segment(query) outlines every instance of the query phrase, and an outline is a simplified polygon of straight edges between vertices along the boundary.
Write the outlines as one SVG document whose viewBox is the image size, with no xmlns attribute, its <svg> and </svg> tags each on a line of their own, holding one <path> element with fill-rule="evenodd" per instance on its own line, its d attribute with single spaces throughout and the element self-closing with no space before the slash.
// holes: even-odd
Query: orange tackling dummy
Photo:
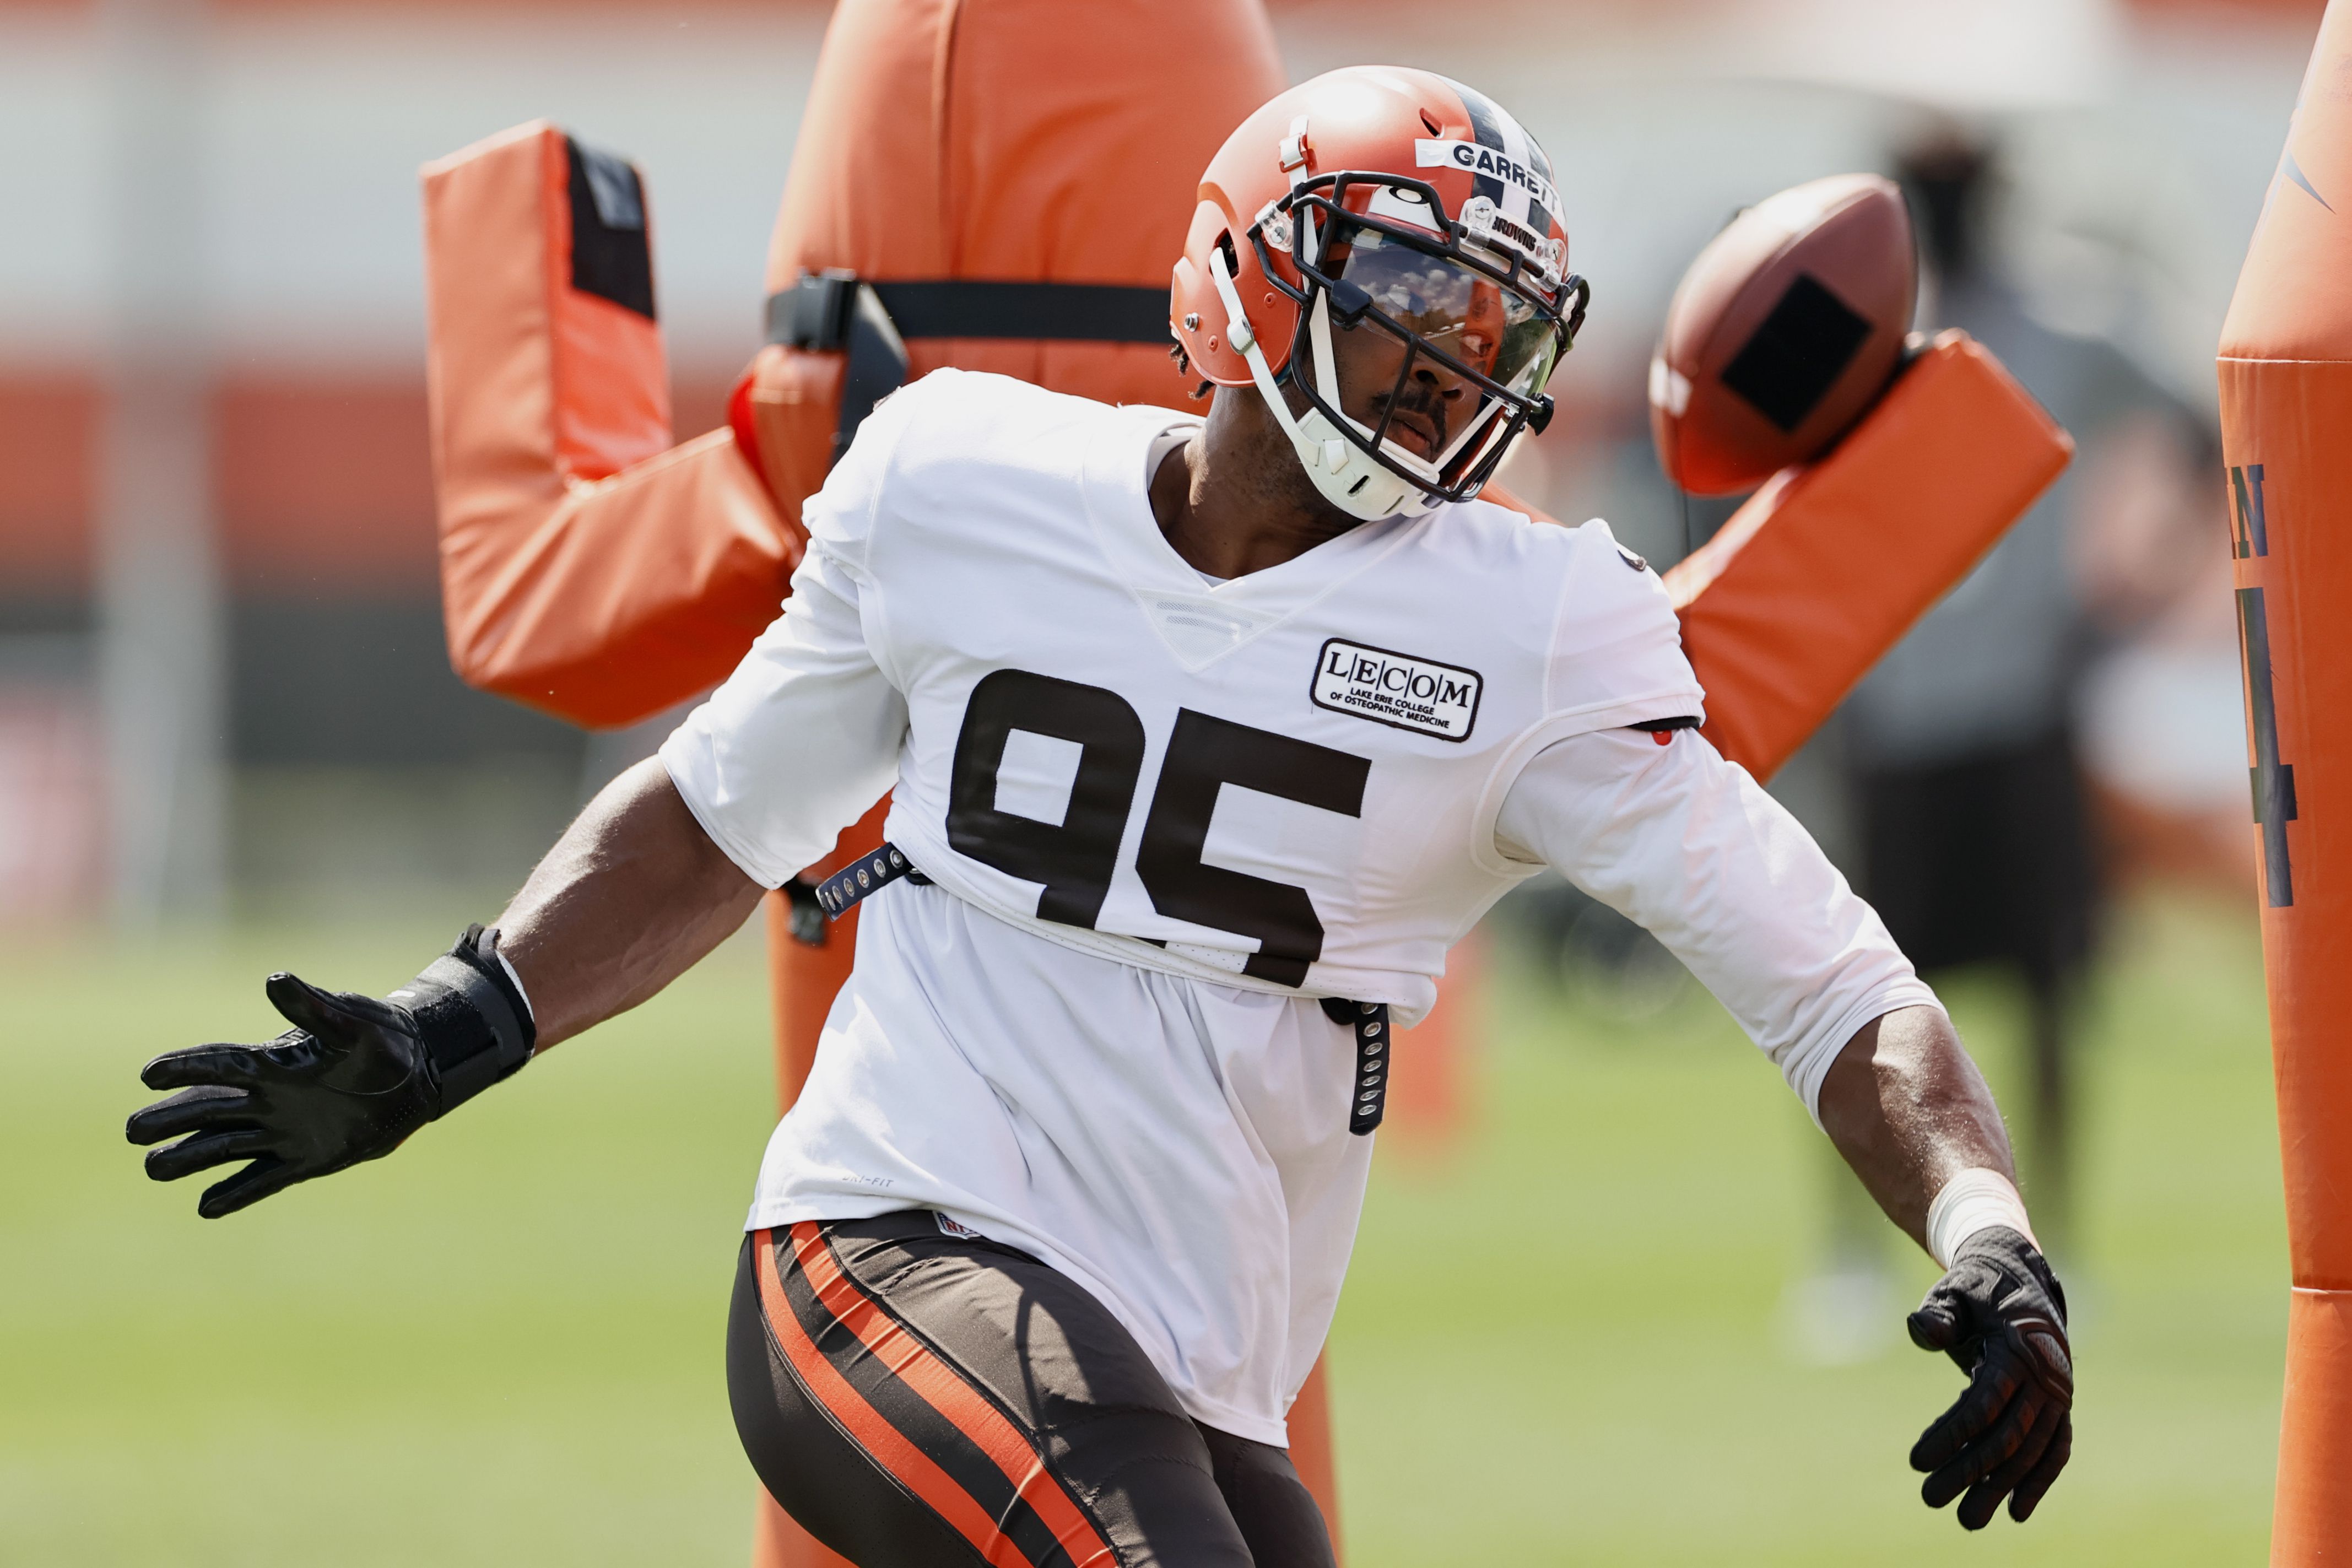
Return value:
<svg viewBox="0 0 2352 1568">
<path fill-rule="evenodd" d="M 2337 770 L 2337 746 L 2352 765 L 2352 735 L 2336 726 L 2352 699 L 2352 638 L 2339 607 L 2352 585 L 2352 544 L 2339 521 L 2352 489 L 2352 104 L 2336 86 L 2352 70 L 2352 7 L 2332 2 L 2322 23 L 2285 144 L 2222 331 L 2218 367 L 2238 617 L 2245 681 L 2252 810 L 2261 852 L 2262 919 L 2284 1163 L 2291 1275 L 2285 1385 L 2271 1562 L 2297 1567 L 2352 1561 L 2352 1061 L 2343 1048 L 2343 1016 L 2352 1002 L 2352 844 L 2334 838 L 2333 827 L 2352 819 L 2352 766 Z"/>
</svg>

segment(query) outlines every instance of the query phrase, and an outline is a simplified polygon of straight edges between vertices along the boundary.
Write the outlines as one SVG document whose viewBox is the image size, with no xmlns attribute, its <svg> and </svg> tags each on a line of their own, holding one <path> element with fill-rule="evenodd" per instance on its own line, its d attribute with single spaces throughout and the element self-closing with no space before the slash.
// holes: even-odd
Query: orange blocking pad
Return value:
<svg viewBox="0 0 2352 1568">
<path fill-rule="evenodd" d="M 2352 1562 L 2352 1058 L 2344 1047 L 2344 1017 L 2352 1002 L 2352 835 L 2337 832 L 2352 822 L 2352 624 L 2342 608 L 2352 589 L 2352 542 L 2341 521 L 2352 497 L 2352 101 L 2337 87 L 2352 70 L 2352 4 L 2331 3 L 2321 24 L 2305 84 L 2221 334 L 2218 364 L 2223 457 L 2248 723 L 2248 758 L 2279 1118 L 2292 1286 L 2272 1563 L 2299 1567 Z"/>
<path fill-rule="evenodd" d="M 770 246 L 766 287 L 774 294 L 803 276 L 842 268 L 870 282 L 979 279 L 1120 285 L 1166 290 L 1203 168 L 1231 128 L 1286 85 L 1260 0 L 1191 0 L 1154 6 L 1073 5 L 1069 0 L 999 0 L 983 11 L 951 0 L 854 0 L 835 9 Z M 843 355 L 771 344 L 755 358 L 731 411 L 732 426 L 789 519 L 824 478 L 835 433 Z M 1003 374 L 1098 401 L 1193 407 L 1164 340 L 1147 343 L 916 336 L 906 342 L 909 381 L 944 365 Z M 1215 62 L 1207 72 L 1170 71 L 1175 59 Z"/>
<path fill-rule="evenodd" d="M 538 120 L 477 143 L 423 169 L 428 293 L 428 374 L 432 384 L 436 461 L 443 476 L 544 492 L 543 468 L 568 479 L 598 479 L 671 445 L 666 359 L 652 310 L 648 215 L 642 183 L 627 164 L 579 149 L 553 125 Z M 590 184 L 593 166 L 614 220 L 606 225 L 595 199 L 575 217 L 572 188 Z M 533 472 L 501 470 L 495 458 L 503 450 L 528 460 Z"/>
<path fill-rule="evenodd" d="M 427 166 L 423 174 L 427 262 L 430 422 L 438 500 L 446 621 L 453 665 L 467 682 L 588 726 L 621 725 L 660 710 L 720 679 L 777 610 L 802 539 L 784 525 L 726 431 L 672 449 L 667 364 L 653 310 L 648 217 L 643 184 L 625 163 L 576 148 L 562 132 L 541 121 L 500 134 Z"/>
<path fill-rule="evenodd" d="M 1861 424 L 1820 462 L 1781 471 L 1744 505 L 1710 542 L 1667 573 L 1664 580 L 1681 616 L 1685 647 L 1707 696 L 1706 737 L 1760 780 L 1774 773 L 1886 651 L 1980 559 L 2072 459 L 2073 441 L 1985 349 L 1959 331 L 1947 331 L 1918 355 Z"/>
<path fill-rule="evenodd" d="M 2344 362 L 2221 360 L 2223 455 L 2231 494 L 2238 622 L 2246 679 L 2251 786 L 2283 1152 L 2292 1280 L 2299 1289 L 2352 1290 L 2352 1058 L 2343 1050 L 2343 1016 L 2352 1005 L 2352 837 L 2335 835 L 2352 816 L 2352 627 L 2340 608 L 2352 586 L 2352 545 L 2339 521 L 2352 491 L 2352 338 Z M 2341 1551 L 2352 1562 L 2352 1479 L 2340 1486 Z M 2352 1479 L 2352 1445 L 2336 1450 L 2337 1476 Z"/>
<path fill-rule="evenodd" d="M 551 504 L 509 511 L 497 522 L 503 538 L 460 561 L 444 533 L 445 613 L 453 663 L 470 683 L 591 728 L 617 727 L 645 719 L 719 683 L 778 614 L 806 536 L 784 522 L 729 431 L 721 429 L 690 440 L 593 485 L 573 485 Z"/>
</svg>

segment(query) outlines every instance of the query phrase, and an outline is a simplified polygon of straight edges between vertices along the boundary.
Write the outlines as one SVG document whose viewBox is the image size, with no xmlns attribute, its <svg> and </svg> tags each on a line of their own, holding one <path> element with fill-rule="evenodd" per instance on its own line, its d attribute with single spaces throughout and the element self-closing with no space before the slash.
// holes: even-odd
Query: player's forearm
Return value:
<svg viewBox="0 0 2352 1568">
<path fill-rule="evenodd" d="M 1864 1026 L 1846 1045 L 1824 1079 L 1818 1103 L 1821 1125 L 1888 1216 L 1925 1247 L 1928 1205 L 1946 1181 L 1962 1170 L 1984 1167 L 2015 1181 L 2012 1157 L 2005 1129 L 1989 1088 L 1941 1008 L 1916 1006 L 1898 1009 Z"/>
<path fill-rule="evenodd" d="M 705 955 L 746 920 L 762 890 L 716 846 L 691 815 L 658 760 L 648 760 L 624 773 L 596 796 L 541 862 L 500 918 L 500 951 L 512 963 L 532 1006 L 541 1050 L 648 999 Z"/>
</svg>

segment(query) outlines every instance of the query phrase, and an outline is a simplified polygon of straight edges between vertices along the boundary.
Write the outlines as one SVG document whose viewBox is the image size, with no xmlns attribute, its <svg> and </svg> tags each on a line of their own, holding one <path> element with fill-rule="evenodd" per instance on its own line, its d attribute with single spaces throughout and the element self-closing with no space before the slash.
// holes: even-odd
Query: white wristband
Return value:
<svg viewBox="0 0 2352 1568">
<path fill-rule="evenodd" d="M 1959 1247 L 1975 1233 L 1996 1226 L 2011 1227 L 2037 1244 L 2020 1192 L 2007 1177 L 1990 1168 L 1976 1167 L 1958 1172 L 1943 1185 L 1930 1204 L 1926 1223 L 1927 1248 L 1939 1265 L 1948 1268 Z"/>
<path fill-rule="evenodd" d="M 497 960 L 512 983 L 519 996 L 522 999 L 526 1013 L 535 1026 L 535 1011 L 514 967 L 502 952 L 493 952 Z"/>
</svg>

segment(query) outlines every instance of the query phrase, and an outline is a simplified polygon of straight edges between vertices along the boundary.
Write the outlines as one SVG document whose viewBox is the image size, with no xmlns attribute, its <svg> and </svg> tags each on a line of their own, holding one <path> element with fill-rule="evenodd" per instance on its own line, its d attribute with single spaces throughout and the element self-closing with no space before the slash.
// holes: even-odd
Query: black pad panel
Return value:
<svg viewBox="0 0 2352 1568">
<path fill-rule="evenodd" d="M 651 320 L 656 318 L 649 247 L 642 188 L 635 169 L 621 157 L 588 148 L 567 137 L 572 238 L 572 286 L 579 291 L 601 297 Z"/>
<path fill-rule="evenodd" d="M 1870 323 L 1809 274 L 1799 274 L 1752 337 L 1725 368 L 1721 380 L 1783 432 L 1793 431 L 1812 412 L 1853 358 L 1870 332 Z"/>
<path fill-rule="evenodd" d="M 902 340 L 947 338 L 1104 342 L 1163 345 L 1171 342 L 1168 288 L 1059 282 L 940 279 L 870 283 Z M 803 278 L 768 300 L 768 342 L 830 352 L 840 348 L 847 319 L 847 294 L 860 280 L 845 271 Z"/>
</svg>

